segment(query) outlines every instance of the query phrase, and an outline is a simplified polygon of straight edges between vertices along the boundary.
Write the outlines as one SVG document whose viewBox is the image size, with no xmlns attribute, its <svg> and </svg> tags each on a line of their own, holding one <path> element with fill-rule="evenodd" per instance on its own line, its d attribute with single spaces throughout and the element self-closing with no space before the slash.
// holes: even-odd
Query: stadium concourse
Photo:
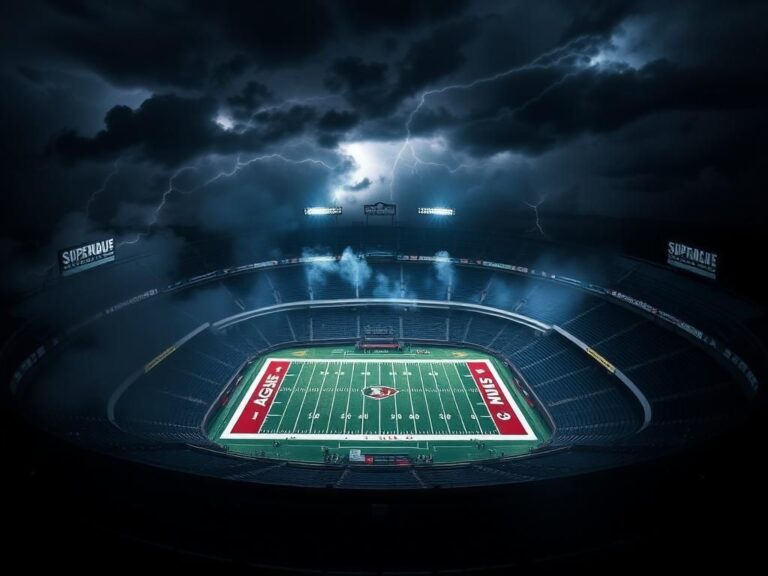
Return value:
<svg viewBox="0 0 768 576">
<path fill-rule="evenodd" d="M 652 460 L 723 434 L 747 417 L 764 358 L 749 328 L 758 313 L 753 307 L 695 281 L 646 262 L 607 255 L 601 257 L 545 243 L 439 231 L 428 236 L 398 227 L 335 230 L 330 247 L 308 251 L 301 246 L 317 245 L 311 231 L 282 245 L 285 258 L 273 259 L 257 252 L 218 266 L 202 246 L 172 282 L 158 284 L 151 256 L 123 262 L 46 287 L 25 302 L 46 320 L 21 329 L 10 352 L 18 361 L 10 386 L 19 405 L 34 423 L 76 445 L 121 458 L 185 472 L 263 484 L 360 489 L 411 489 L 527 483 Z M 263 381 L 279 382 L 274 358 L 282 358 L 289 380 L 303 364 L 320 371 L 275 392 L 274 401 L 302 404 L 249 412 L 249 426 L 236 422 Z M 508 433 L 490 403 L 484 403 L 464 357 L 481 359 L 495 375 L 494 390 L 519 426 Z M 381 328 L 403 347 L 369 353 L 354 349 L 370 326 Z M 73 298 L 107 278 L 121 288 Z M 359 382 L 338 386 L 346 361 L 350 379 L 363 361 Z M 45 314 L 53 292 L 66 306 L 63 313 Z M 247 430 L 247 443 L 237 446 L 237 427 Z M 349 438 L 348 421 L 354 418 L 361 429 Z M 413 405 L 413 392 L 423 395 L 424 405 Z M 360 408 L 348 409 L 353 389 Z M 407 411 L 394 405 L 410 397 Z M 294 418 L 283 426 L 283 409 Z M 439 358 L 452 362 L 450 374 Z M 324 389 L 329 373 L 335 385 Z"/>
</svg>

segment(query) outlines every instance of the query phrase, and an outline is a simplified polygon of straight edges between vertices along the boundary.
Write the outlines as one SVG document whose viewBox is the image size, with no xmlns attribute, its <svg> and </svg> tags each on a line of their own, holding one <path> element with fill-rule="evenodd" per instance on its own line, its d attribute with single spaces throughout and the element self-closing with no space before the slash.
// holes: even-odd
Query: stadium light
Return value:
<svg viewBox="0 0 768 576">
<path fill-rule="evenodd" d="M 418 214 L 423 215 L 446 216 L 455 216 L 455 210 L 451 208 L 435 207 L 423 207 L 418 209 Z"/>
<path fill-rule="evenodd" d="M 338 206 L 333 207 L 308 207 L 304 209 L 304 214 L 308 216 L 328 216 L 330 215 L 337 216 L 342 214 L 342 207 Z"/>
</svg>

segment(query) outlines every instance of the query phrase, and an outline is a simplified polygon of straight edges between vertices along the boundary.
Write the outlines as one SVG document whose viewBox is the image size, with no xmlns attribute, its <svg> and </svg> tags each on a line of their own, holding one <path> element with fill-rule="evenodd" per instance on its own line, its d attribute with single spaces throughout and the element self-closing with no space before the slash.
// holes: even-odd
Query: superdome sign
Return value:
<svg viewBox="0 0 768 576">
<path fill-rule="evenodd" d="M 716 279 L 718 259 L 718 254 L 686 245 L 682 243 L 670 241 L 668 244 L 667 261 L 669 265 L 689 271 L 711 279 Z"/>
<path fill-rule="evenodd" d="M 62 276 L 66 276 L 87 270 L 100 265 L 114 261 L 115 257 L 115 249 L 114 238 L 107 239 L 78 246 L 59 251 L 59 267 Z"/>
</svg>

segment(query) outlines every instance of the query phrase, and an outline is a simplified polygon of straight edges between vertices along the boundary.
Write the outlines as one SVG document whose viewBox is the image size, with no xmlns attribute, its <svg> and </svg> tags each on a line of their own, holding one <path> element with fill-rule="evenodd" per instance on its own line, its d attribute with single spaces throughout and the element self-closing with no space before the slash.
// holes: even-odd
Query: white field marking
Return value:
<svg viewBox="0 0 768 576">
<path fill-rule="evenodd" d="M 507 388 L 506 384 L 500 377 L 493 364 L 489 359 L 480 360 L 485 363 L 498 383 L 499 387 L 521 423 L 526 432 L 525 436 L 521 435 L 517 436 L 504 436 L 508 438 L 535 440 L 537 438 L 528 422 L 517 403 Z"/>
<path fill-rule="evenodd" d="M 326 427 L 326 433 L 328 433 L 333 415 L 333 409 L 335 402 L 336 393 L 340 377 L 343 373 L 340 364 L 337 374 L 337 379 L 335 384 L 329 416 L 328 423 Z M 354 366 L 351 371 L 354 372 Z"/>
<path fill-rule="evenodd" d="M 409 396 L 410 400 L 411 408 L 411 413 L 413 421 L 414 427 L 414 434 L 418 433 L 416 422 L 416 418 L 415 411 L 413 403 L 412 393 L 410 385 L 410 378 L 411 372 L 407 368 L 407 364 L 405 373 L 406 377 Z"/>
<path fill-rule="evenodd" d="M 366 414 L 364 409 L 366 396 L 363 393 L 363 397 L 361 411 L 361 428 L 360 432 L 363 433 L 365 420 L 365 414 Z M 364 371 L 365 369 L 364 376 L 364 382 L 363 391 L 367 386 L 367 378 L 369 374 L 367 367 L 367 362 L 365 362 Z"/>
<path fill-rule="evenodd" d="M 444 404 L 442 400 L 442 397 L 436 377 L 437 373 L 434 371 L 434 367 L 430 364 L 430 370 L 431 370 L 429 374 L 432 375 L 437 391 L 440 402 L 443 415 L 444 422 L 445 422 L 448 429 L 449 433 L 451 432 L 451 428 L 449 422 L 446 411 L 445 412 Z"/>
<path fill-rule="evenodd" d="M 278 432 L 281 428 L 284 416 L 288 411 L 288 407 L 290 403 L 295 390 L 298 386 L 300 382 L 300 377 L 304 367 L 304 364 L 302 364 L 299 372 L 289 395 L 289 397 L 284 408 L 283 414 L 280 419 L 277 426 Z M 312 375 L 313 377 L 317 365 L 315 364 L 312 369 Z M 311 382 L 311 376 L 310 379 Z"/>
<path fill-rule="evenodd" d="M 396 435 L 380 435 L 376 433 L 366 434 L 339 434 L 275 433 L 267 434 L 238 434 L 235 440 L 295 440 L 358 441 L 370 442 L 395 441 L 438 441 L 473 440 L 478 438 L 478 434 L 460 434 L 440 435 L 432 434 L 416 435 L 410 434 Z M 523 436 L 508 436 L 496 434 L 482 435 L 483 440 L 518 441 L 525 441 L 533 439 Z"/>
<path fill-rule="evenodd" d="M 428 359 L 380 358 L 372 359 L 369 357 L 368 359 L 358 358 L 334 358 L 332 362 L 337 362 L 341 364 L 366 364 L 370 362 L 383 363 L 406 364 L 419 364 L 464 363 L 474 361 L 487 361 L 483 358 L 473 359 L 462 358 Z M 330 360 L 314 358 L 276 358 L 269 358 L 269 360 L 290 362 L 295 363 L 326 363 Z"/>
<path fill-rule="evenodd" d="M 294 422 L 293 432 L 295 432 L 300 418 L 303 411 L 303 407 L 306 399 L 307 394 L 312 384 L 312 379 L 311 377 L 307 385 L 296 419 L 295 424 Z M 323 383 L 327 375 L 328 369 L 330 362 L 326 361 L 327 366 L 325 371 L 325 376 L 323 376 Z M 314 376 L 314 370 L 313 373 Z"/>
<path fill-rule="evenodd" d="M 354 366 L 350 371 L 350 379 L 347 399 L 345 411 L 345 416 L 343 432 L 346 434 L 347 426 L 348 423 L 349 407 L 351 396 L 352 384 L 354 377 L 355 371 L 354 373 Z"/>
<path fill-rule="evenodd" d="M 456 410 L 457 411 L 465 434 L 468 432 L 465 423 L 463 419 L 462 410 L 460 409 L 456 400 L 455 392 L 452 386 L 449 378 L 444 363 L 442 366 L 447 382 L 447 384 L 451 392 Z"/>
<path fill-rule="evenodd" d="M 272 361 L 271 359 L 267 359 L 259 370 L 255 378 L 251 382 L 237 409 L 227 425 L 224 431 L 220 436 L 222 438 L 230 438 L 231 432 L 248 403 L 253 393 L 267 369 Z"/>
<path fill-rule="evenodd" d="M 426 408 L 427 413 L 430 424 L 430 431 L 434 434 L 434 428 L 432 423 L 430 406 L 427 397 L 423 377 L 420 366 L 416 365 L 418 370 L 420 378 L 422 390 L 424 396 Z"/>
<path fill-rule="evenodd" d="M 470 399 L 468 391 L 466 386 L 463 386 L 464 391 L 468 402 L 472 410 L 473 415 L 474 415 L 480 429 L 480 433 L 482 436 L 483 432 L 482 427 L 479 420 L 473 404 Z M 455 369 L 461 383 L 461 375 L 458 370 L 458 365 L 454 364 Z M 469 376 L 471 377 L 471 373 Z"/>
<path fill-rule="evenodd" d="M 394 396 L 395 409 L 395 413 L 396 433 L 399 434 L 399 429 L 398 414 L 399 416 L 397 405 L 397 392 Z M 396 378 L 395 376 L 396 374 L 393 362 L 392 365 L 392 372 L 393 388 L 397 391 L 396 382 Z"/>
<path fill-rule="evenodd" d="M 319 401 L 322 396 L 324 384 L 326 380 L 327 376 L 330 371 L 330 366 L 326 369 L 320 389 L 317 396 L 316 403 L 313 409 L 309 430 L 311 434 L 317 412 L 317 409 L 319 405 Z M 340 365 L 337 374 L 340 373 L 341 371 Z M 339 376 L 337 375 L 337 384 Z"/>
<path fill-rule="evenodd" d="M 381 401 L 377 402 L 378 406 L 378 426 L 379 434 L 381 435 Z M 381 380 L 381 363 L 378 363 L 379 375 L 378 381 L 377 385 L 381 385 L 382 381 Z"/>
</svg>

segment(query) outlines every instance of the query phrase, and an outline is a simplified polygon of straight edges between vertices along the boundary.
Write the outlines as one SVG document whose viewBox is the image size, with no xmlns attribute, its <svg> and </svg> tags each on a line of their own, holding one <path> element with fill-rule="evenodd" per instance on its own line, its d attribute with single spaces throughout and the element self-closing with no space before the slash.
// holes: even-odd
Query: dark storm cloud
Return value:
<svg viewBox="0 0 768 576">
<path fill-rule="evenodd" d="M 576 2 L 564 0 L 561 7 L 569 14 L 570 22 L 564 35 L 566 39 L 584 35 L 603 34 L 608 34 L 629 15 L 634 13 L 638 10 L 639 0 L 583 0 Z"/>
<path fill-rule="evenodd" d="M 343 57 L 335 60 L 329 70 L 326 79 L 326 86 L 333 91 L 339 91 L 346 88 L 352 92 L 369 89 L 377 89 L 385 84 L 388 65 L 380 62 L 364 62 L 360 57 Z"/>
<path fill-rule="evenodd" d="M 466 62 L 462 50 L 463 46 L 473 39 L 477 29 L 477 23 L 473 20 L 466 21 L 440 27 L 427 37 L 412 44 L 399 64 L 398 79 L 393 91 L 392 98 L 397 99 L 410 95 L 457 70 Z"/>
<path fill-rule="evenodd" d="M 55 150 L 66 160 L 73 161 L 88 159 L 113 158 L 128 150 L 138 150 L 145 159 L 173 167 L 206 152 L 230 153 L 261 150 L 265 146 L 302 133 L 315 117 L 314 109 L 306 106 L 294 106 L 284 110 L 264 111 L 253 115 L 254 128 L 246 132 L 236 133 L 225 131 L 214 122 L 218 107 L 216 101 L 210 98 L 187 98 L 172 94 L 154 96 L 146 100 L 135 110 L 125 106 L 114 106 L 105 117 L 105 128 L 91 138 L 69 131 L 57 137 L 54 143 Z"/>
<path fill-rule="evenodd" d="M 364 61 L 358 57 L 346 57 L 335 60 L 328 71 L 325 82 L 329 89 L 342 93 L 350 104 L 367 116 L 376 118 L 392 113 L 402 101 L 430 84 L 458 70 L 465 62 L 463 47 L 474 38 L 477 28 L 475 20 L 465 20 L 439 26 L 428 35 L 411 43 L 402 58 L 392 63 L 391 67 L 382 62 Z"/>
<path fill-rule="evenodd" d="M 170 165 L 174 165 L 199 152 L 208 148 L 215 139 L 216 127 L 212 120 L 216 112 L 216 102 L 207 98 L 185 98 L 170 94 L 154 96 L 143 103 L 138 109 L 134 110 L 126 106 L 115 106 L 105 116 L 105 128 L 92 138 L 84 137 L 72 131 L 58 137 L 55 143 L 56 150 L 67 160 L 104 157 L 111 158 L 130 148 L 139 147 L 146 157 Z"/>
<path fill-rule="evenodd" d="M 240 93 L 227 98 L 227 102 L 234 110 L 237 116 L 244 117 L 249 115 L 264 104 L 273 100 L 274 96 L 270 88 L 261 82 L 253 81 L 249 81 L 243 88 Z"/>
<path fill-rule="evenodd" d="M 192 0 L 189 5 L 201 18 L 201 24 L 218 26 L 221 33 L 236 46 L 246 51 L 259 66 L 272 67 L 298 64 L 323 49 L 335 34 L 335 26 L 329 5 L 315 0 L 282 0 L 278 2 L 257 2 L 245 0 L 238 2 L 228 2 L 223 5 L 200 0 Z"/>
<path fill-rule="evenodd" d="M 345 131 L 354 127 L 360 119 L 356 114 L 346 111 L 328 110 L 320 119 L 317 126 L 322 130 L 332 132 Z"/>
<path fill-rule="evenodd" d="M 350 26 L 353 32 L 364 33 L 386 31 L 400 31 L 433 23 L 453 17 L 464 11 L 469 5 L 468 0 L 443 0 L 433 3 L 417 2 L 413 0 L 389 0 L 384 2 L 349 1 L 339 3 L 343 18 Z"/>
<path fill-rule="evenodd" d="M 358 192 L 367 189 L 372 185 L 372 181 L 367 177 L 353 184 L 345 186 L 344 189 L 347 191 Z"/>
<path fill-rule="evenodd" d="M 511 110 L 498 112 L 498 107 L 490 108 L 488 117 L 463 123 L 453 131 L 452 140 L 457 147 L 464 148 L 477 155 L 488 155 L 499 151 L 510 150 L 537 154 L 552 148 L 562 141 L 587 132 L 600 133 L 613 131 L 645 115 L 669 110 L 724 109 L 743 108 L 757 105 L 767 97 L 768 89 L 763 85 L 755 85 L 752 78 L 722 70 L 691 70 L 663 61 L 656 61 L 638 70 L 603 71 L 590 68 L 577 73 L 529 104 Z"/>
<path fill-rule="evenodd" d="M 387 86 L 388 64 L 380 62 L 366 62 L 358 57 L 343 57 L 334 61 L 326 74 L 325 85 L 330 91 L 342 93 L 347 102 L 361 112 L 369 116 L 378 115 L 380 110 L 391 108 L 392 104 L 387 93 Z"/>
<path fill-rule="evenodd" d="M 344 134 L 356 126 L 360 119 L 358 115 L 352 112 L 346 111 L 329 110 L 321 117 L 317 123 L 317 127 L 320 132 L 317 137 L 317 141 L 320 146 L 324 148 L 335 148 L 339 143 Z"/>
<path fill-rule="evenodd" d="M 205 26 L 197 13 L 184 4 L 139 2 L 105 4 L 98 2 L 81 1 L 74 12 L 67 2 L 56 2 L 55 12 L 46 23 L 51 37 L 61 54 L 72 57 L 116 83 L 126 85 L 142 85 L 148 82 L 161 86 L 199 87 L 203 85 L 213 63 L 211 55 L 216 53 L 212 31 Z"/>
<path fill-rule="evenodd" d="M 542 0 L 534 3 L 503 0 L 418 2 L 285 0 L 216 3 L 197 1 L 112 3 L 61 1 L 3 4 L 0 26 L 4 181 L 0 210 L 7 222 L 0 228 L 11 246 L 34 246 L 49 254 L 56 244 L 112 232 L 119 236 L 145 233 L 136 250 L 160 238 L 192 239 L 210 224 L 225 241 L 253 224 L 249 211 L 257 212 L 266 234 L 277 220 L 295 225 L 302 206 L 327 201 L 331 192 L 345 188 L 361 199 L 389 192 L 403 206 L 425 200 L 478 206 L 477 219 L 486 211 L 531 214 L 526 203 L 546 197 L 540 213 L 632 215 L 687 217 L 677 208 L 698 195 L 707 197 L 697 217 L 704 219 L 725 202 L 735 218 L 743 208 L 730 200 L 749 194 L 749 218 L 760 213 L 756 190 L 766 117 L 765 59 L 768 6 L 763 2 Z M 466 89 L 435 92 L 518 68 L 568 43 L 578 53 L 551 67 L 521 70 Z M 239 159 L 272 154 L 288 158 L 259 162 L 195 193 L 187 193 L 218 172 L 232 172 Z M 392 162 L 403 146 L 408 120 L 411 135 L 424 161 L 420 164 L 406 148 L 397 171 Z M 163 197 L 177 168 L 194 166 L 173 182 L 179 187 Z M 156 223 L 147 229 L 161 198 L 167 200 Z M 413 116 L 423 92 L 432 91 Z M 107 179 L 119 157 L 117 175 Z M 598 55 L 607 62 L 589 66 Z"/>
<path fill-rule="evenodd" d="M 248 58 L 241 53 L 234 56 L 216 67 L 213 73 L 213 80 L 216 85 L 220 87 L 227 86 L 235 79 L 242 75 L 246 70 L 248 66 Z"/>
<path fill-rule="evenodd" d="M 230 1 L 223 5 L 206 1 L 158 2 L 145 1 L 109 3 L 83 0 L 76 2 L 54 2 L 37 7 L 34 17 L 41 34 L 40 46 L 48 46 L 58 59 L 75 60 L 118 85 L 198 89 L 210 84 L 222 87 L 254 66 L 264 69 L 295 66 L 322 51 L 337 32 L 330 4 L 311 0 L 286 0 L 275 2 Z"/>
</svg>

